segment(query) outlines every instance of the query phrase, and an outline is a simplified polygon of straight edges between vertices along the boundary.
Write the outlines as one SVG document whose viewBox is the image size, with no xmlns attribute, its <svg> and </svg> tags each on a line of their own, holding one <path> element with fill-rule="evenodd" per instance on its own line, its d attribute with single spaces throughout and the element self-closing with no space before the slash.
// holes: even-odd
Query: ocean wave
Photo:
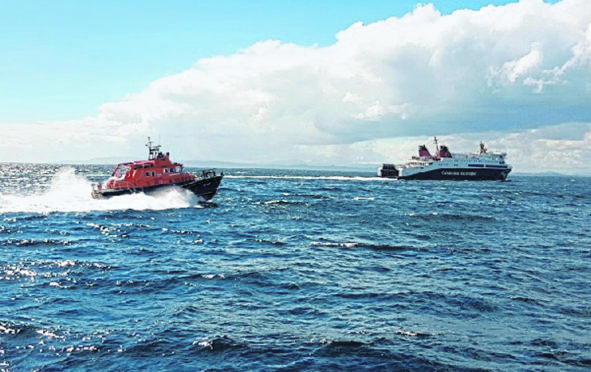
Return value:
<svg viewBox="0 0 591 372">
<path fill-rule="evenodd" d="M 281 206 L 294 205 L 306 205 L 308 204 L 302 201 L 294 200 L 278 199 L 276 200 L 271 200 L 262 202 L 260 201 L 255 202 L 252 204 L 259 205 Z"/>
<path fill-rule="evenodd" d="M 0 225 L 0 234 L 13 234 L 18 232 L 22 230 L 13 229 L 6 227 L 2 225 Z"/>
<path fill-rule="evenodd" d="M 225 352 L 229 350 L 246 350 L 250 348 L 245 344 L 234 340 L 227 336 L 223 335 L 222 336 L 218 336 L 211 339 L 199 340 L 194 341 L 193 344 L 203 350 L 211 352 L 221 353 Z"/>
<path fill-rule="evenodd" d="M 375 200 L 375 197 L 363 197 L 357 196 L 352 198 L 354 199 L 352 200 L 359 201 L 371 201 Z"/>
<path fill-rule="evenodd" d="M 127 346 L 120 351 L 126 355 L 134 357 L 150 357 L 154 355 L 158 355 L 164 357 L 169 354 L 173 353 L 177 345 L 172 344 L 168 341 L 164 339 L 158 339 L 154 340 L 138 340 L 135 344 Z"/>
<path fill-rule="evenodd" d="M 87 226 L 89 226 L 100 231 L 100 233 L 106 236 L 111 237 L 115 237 L 128 238 L 129 234 L 118 226 L 108 226 L 100 224 L 94 223 L 88 223 Z"/>
<path fill-rule="evenodd" d="M 395 344 L 390 340 L 382 338 L 367 341 L 349 340 L 322 340 L 320 346 L 311 354 L 316 358 L 311 368 L 321 370 L 417 370 L 424 371 L 457 370 L 459 365 L 444 363 L 433 358 L 414 355 L 390 347 Z M 461 371 L 480 371 L 483 369 L 463 367 Z"/>
<path fill-rule="evenodd" d="M 342 242 L 320 241 L 312 241 L 310 244 L 313 246 L 325 247 L 346 248 L 363 248 L 372 250 L 377 251 L 402 251 L 416 249 L 416 247 L 409 245 L 382 244 L 378 243 L 366 242 Z"/>
<path fill-rule="evenodd" d="M 313 246 L 327 247 L 348 248 L 353 248 L 359 246 L 359 243 L 355 242 L 331 242 L 321 241 L 323 242 L 317 241 L 312 241 L 310 244 Z"/>
<path fill-rule="evenodd" d="M 413 331 L 402 329 L 398 329 L 400 330 L 396 330 L 396 334 L 398 334 L 402 336 L 414 338 L 425 338 L 434 336 L 433 334 L 426 332 L 417 331 Z"/>
<path fill-rule="evenodd" d="M 275 246 L 283 246 L 287 244 L 286 242 L 278 239 L 276 240 L 272 239 L 268 239 L 258 238 L 254 240 L 258 243 Z"/>
<path fill-rule="evenodd" d="M 491 215 L 482 215 L 467 213 L 440 213 L 438 212 L 422 213 L 411 212 L 406 214 L 409 217 L 417 219 L 432 220 L 457 221 L 490 221 L 495 220 L 495 217 Z"/>
<path fill-rule="evenodd" d="M 38 335 L 38 328 L 30 324 L 22 323 L 17 323 L 9 321 L 4 321 L 0 320 L 0 335 L 7 337 L 11 336 L 28 337 L 32 337 Z"/>
<path fill-rule="evenodd" d="M 27 247 L 42 246 L 67 246 L 73 243 L 69 240 L 54 239 L 48 238 L 43 239 L 12 239 L 0 240 L 0 245 L 7 246 Z"/>
</svg>

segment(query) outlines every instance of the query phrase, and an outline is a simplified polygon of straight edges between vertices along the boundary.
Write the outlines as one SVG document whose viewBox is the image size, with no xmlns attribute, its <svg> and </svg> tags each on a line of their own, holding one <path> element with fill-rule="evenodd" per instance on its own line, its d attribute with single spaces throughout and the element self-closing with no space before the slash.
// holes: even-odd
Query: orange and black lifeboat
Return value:
<svg viewBox="0 0 591 372">
<path fill-rule="evenodd" d="M 102 198 L 139 192 L 148 193 L 165 187 L 178 186 L 189 190 L 204 200 L 210 200 L 215 195 L 223 177 L 223 173 L 218 175 L 214 170 L 204 170 L 198 177 L 185 171 L 182 163 L 171 162 L 169 153 L 164 154 L 159 151 L 160 145 L 152 146 L 151 141 L 148 141 L 149 153 L 149 160 L 121 163 L 116 166 L 111 175 L 104 183 L 93 185 L 92 197 Z"/>
</svg>

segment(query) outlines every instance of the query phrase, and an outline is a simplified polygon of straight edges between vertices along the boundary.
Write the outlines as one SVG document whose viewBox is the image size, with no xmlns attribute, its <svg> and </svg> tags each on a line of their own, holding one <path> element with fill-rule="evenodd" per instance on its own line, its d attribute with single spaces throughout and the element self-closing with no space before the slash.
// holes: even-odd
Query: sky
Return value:
<svg viewBox="0 0 591 372">
<path fill-rule="evenodd" d="M 399 1 L 213 1 L 0 1 L 0 152 L 0 162 L 96 162 L 108 159 L 133 160 L 144 158 L 146 137 L 158 138 L 175 159 L 272 166 L 301 165 L 377 166 L 383 162 L 404 162 L 422 142 L 430 146 L 435 135 L 454 152 L 475 151 L 482 139 L 490 150 L 505 151 L 516 172 L 559 172 L 591 175 L 591 38 L 591 2 L 587 0 L 454 1 L 436 0 L 431 2 Z"/>
</svg>

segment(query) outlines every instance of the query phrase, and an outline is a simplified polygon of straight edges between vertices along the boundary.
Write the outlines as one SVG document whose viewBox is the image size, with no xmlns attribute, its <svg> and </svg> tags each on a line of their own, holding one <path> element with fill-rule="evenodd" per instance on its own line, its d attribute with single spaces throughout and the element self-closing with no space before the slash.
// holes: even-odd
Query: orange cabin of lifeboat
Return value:
<svg viewBox="0 0 591 372">
<path fill-rule="evenodd" d="M 184 173 L 183 164 L 179 163 L 172 163 L 169 158 L 169 153 L 163 154 L 159 152 L 148 160 L 137 161 L 118 164 L 107 181 L 105 186 L 109 189 L 138 188 L 167 184 L 173 184 L 189 182 L 195 180 L 195 176 L 189 173 Z"/>
</svg>

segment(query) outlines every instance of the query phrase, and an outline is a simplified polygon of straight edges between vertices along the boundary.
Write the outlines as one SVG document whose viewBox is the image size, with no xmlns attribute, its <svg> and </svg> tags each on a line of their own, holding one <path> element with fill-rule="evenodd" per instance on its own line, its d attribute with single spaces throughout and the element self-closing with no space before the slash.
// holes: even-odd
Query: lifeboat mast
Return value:
<svg viewBox="0 0 591 372">
<path fill-rule="evenodd" d="M 150 137 L 148 135 L 148 141 L 145 146 L 147 146 L 149 149 L 149 160 L 153 160 L 157 159 L 160 152 L 161 145 L 156 145 L 152 146 L 152 141 Z"/>
</svg>

